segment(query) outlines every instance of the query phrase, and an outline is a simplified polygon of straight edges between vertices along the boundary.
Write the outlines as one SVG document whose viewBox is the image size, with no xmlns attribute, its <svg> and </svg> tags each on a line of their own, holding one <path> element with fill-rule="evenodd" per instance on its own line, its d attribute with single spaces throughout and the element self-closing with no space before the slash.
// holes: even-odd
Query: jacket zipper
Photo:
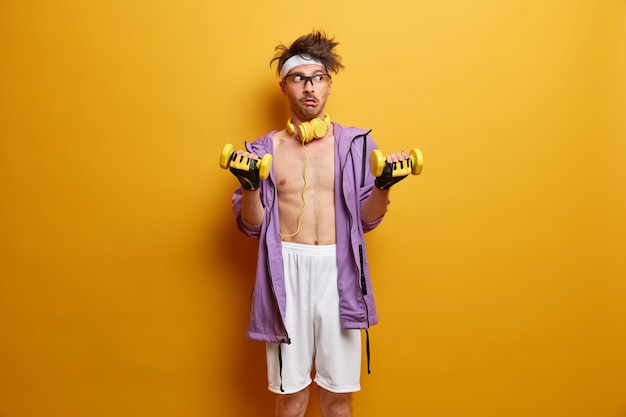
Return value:
<svg viewBox="0 0 626 417">
<path fill-rule="evenodd" d="M 360 264 L 359 267 L 361 291 L 363 299 L 363 303 L 365 308 L 365 315 L 367 326 L 365 329 L 366 339 L 367 373 L 371 374 L 371 356 L 369 332 L 368 330 L 370 326 L 369 317 L 369 310 L 366 299 L 367 291 L 364 269 L 364 260 L 362 243 L 359 243 L 359 260 Z M 370 130 L 365 134 L 356 136 L 353 140 L 361 136 L 363 139 L 362 172 L 361 181 L 361 188 L 365 187 L 365 182 L 367 163 L 366 154 L 367 156 L 367 135 L 372 131 Z M 350 223 L 354 222 L 350 210 L 347 210 L 350 218 Z M 344 197 L 344 205 L 347 205 Z M 343 167 L 341 167 L 341 168 L 343 172 Z"/>
<path fill-rule="evenodd" d="M 280 315 L 280 310 L 278 306 L 278 300 L 275 289 L 272 272 L 270 266 L 270 258 L 269 253 L 266 253 L 266 266 L 271 287 L 273 296 L 276 303 L 276 308 L 278 312 L 286 338 L 287 339 L 281 339 L 281 343 L 291 344 L 291 342 L 287 331 L 284 322 L 282 322 L 282 318 Z M 272 202 L 272 207 L 266 211 L 268 214 L 268 229 L 271 220 L 270 218 L 273 205 L 276 203 L 276 190 L 272 183 L 271 185 L 274 195 Z M 266 240 L 265 245 L 267 251 L 269 246 L 267 240 L 267 233 L 264 240 Z"/>
<path fill-rule="evenodd" d="M 371 374 L 371 352 L 370 343 L 369 332 L 368 330 L 370 326 L 369 319 L 369 311 L 367 303 L 365 297 L 367 294 L 367 290 L 364 272 L 363 250 L 362 245 L 363 244 L 359 244 L 360 267 L 361 287 L 365 309 L 366 318 L 367 322 L 367 328 L 365 329 L 366 337 L 366 348 L 367 366 L 367 370 L 368 374 Z"/>
<path fill-rule="evenodd" d="M 366 281 L 365 279 L 364 268 L 364 264 L 363 249 L 362 244 L 359 244 L 359 248 L 360 268 L 360 273 L 361 287 L 362 295 L 367 295 Z"/>
<path fill-rule="evenodd" d="M 365 185 L 366 170 L 367 152 L 367 136 L 371 131 L 371 130 L 366 133 L 367 134 L 360 135 L 363 139 L 363 145 L 362 166 L 361 187 L 362 189 Z"/>
</svg>

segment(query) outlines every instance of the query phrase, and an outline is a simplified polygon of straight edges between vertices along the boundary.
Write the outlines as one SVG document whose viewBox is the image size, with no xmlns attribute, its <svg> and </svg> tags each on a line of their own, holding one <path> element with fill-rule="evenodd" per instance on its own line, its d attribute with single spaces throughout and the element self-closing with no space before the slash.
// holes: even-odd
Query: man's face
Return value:
<svg viewBox="0 0 626 417">
<path fill-rule="evenodd" d="M 288 98 L 292 114 L 294 116 L 301 121 L 308 121 L 316 117 L 323 118 L 325 105 L 332 86 L 332 80 L 328 74 L 324 67 L 314 64 L 302 65 L 295 67 L 281 80 L 280 85 L 282 91 Z"/>
</svg>

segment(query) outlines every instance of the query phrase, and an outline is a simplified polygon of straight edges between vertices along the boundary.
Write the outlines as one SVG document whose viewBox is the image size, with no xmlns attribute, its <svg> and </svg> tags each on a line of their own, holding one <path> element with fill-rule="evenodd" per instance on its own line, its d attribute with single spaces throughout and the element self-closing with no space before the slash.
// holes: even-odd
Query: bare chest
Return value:
<svg viewBox="0 0 626 417">
<path fill-rule="evenodd" d="M 312 141 L 304 146 L 295 140 L 281 142 L 275 146 L 273 163 L 279 197 L 288 198 L 292 195 L 301 195 L 305 186 L 307 191 L 313 193 L 332 193 L 334 189 L 334 138 L 330 137 L 323 140 Z"/>
</svg>

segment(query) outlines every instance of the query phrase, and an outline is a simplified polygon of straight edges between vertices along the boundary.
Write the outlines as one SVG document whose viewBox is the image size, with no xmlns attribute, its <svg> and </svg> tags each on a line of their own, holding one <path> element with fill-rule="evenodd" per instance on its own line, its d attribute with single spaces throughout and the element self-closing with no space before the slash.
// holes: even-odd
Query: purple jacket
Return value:
<svg viewBox="0 0 626 417">
<path fill-rule="evenodd" d="M 335 182 L 336 244 L 338 268 L 338 287 L 340 303 L 340 318 L 344 329 L 365 329 L 379 322 L 373 297 L 364 238 L 364 234 L 378 226 L 383 217 L 373 222 L 364 222 L 360 216 L 360 208 L 371 192 L 374 182 L 369 165 L 369 156 L 372 150 L 377 148 L 368 131 L 333 123 L 335 139 Z M 264 211 L 264 219 L 262 225 L 252 225 L 241 219 L 242 192 L 241 185 L 233 193 L 232 204 L 238 228 L 248 236 L 259 239 L 256 275 L 256 279 L 251 299 L 251 311 L 247 335 L 250 339 L 275 343 L 291 343 L 284 325 L 286 300 L 281 243 L 279 232 L 278 206 L 273 168 L 268 178 L 260 183 L 260 193 Z M 261 157 L 267 153 L 273 154 L 273 142 L 272 137 L 275 132 L 271 132 L 246 146 L 249 151 Z"/>
</svg>

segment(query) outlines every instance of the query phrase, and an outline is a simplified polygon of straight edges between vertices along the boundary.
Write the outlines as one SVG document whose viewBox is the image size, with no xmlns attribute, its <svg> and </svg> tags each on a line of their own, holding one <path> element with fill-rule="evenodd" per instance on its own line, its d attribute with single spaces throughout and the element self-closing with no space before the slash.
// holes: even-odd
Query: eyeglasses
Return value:
<svg viewBox="0 0 626 417">
<path fill-rule="evenodd" d="M 283 77 L 283 82 L 295 85 L 301 85 L 305 86 L 309 81 L 314 86 L 321 85 L 330 81 L 331 79 L 330 74 L 316 74 L 312 76 L 307 76 L 300 74 L 291 74 Z"/>
</svg>

